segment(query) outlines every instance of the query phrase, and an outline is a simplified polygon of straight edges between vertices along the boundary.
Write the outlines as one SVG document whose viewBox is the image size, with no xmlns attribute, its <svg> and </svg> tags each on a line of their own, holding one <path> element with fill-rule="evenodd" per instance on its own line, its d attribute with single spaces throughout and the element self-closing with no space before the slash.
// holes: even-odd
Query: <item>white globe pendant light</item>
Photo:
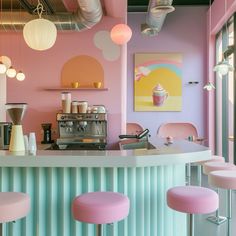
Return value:
<svg viewBox="0 0 236 236">
<path fill-rule="evenodd" d="M 131 39 L 132 35 L 132 31 L 128 25 L 124 24 L 116 24 L 112 29 L 110 33 L 110 36 L 112 40 L 115 44 L 121 45 L 125 44 Z"/>
<path fill-rule="evenodd" d="M 5 56 L 0 56 L 0 62 L 2 62 L 6 67 L 6 71 L 11 65 L 11 59 L 9 57 Z"/>
<path fill-rule="evenodd" d="M 21 71 L 19 71 L 16 76 L 16 78 L 18 81 L 22 81 L 25 80 L 25 74 Z"/>
<path fill-rule="evenodd" d="M 0 74 L 4 74 L 6 72 L 7 68 L 5 64 L 1 61 L 0 62 Z"/>
<path fill-rule="evenodd" d="M 14 78 L 16 75 L 16 71 L 12 66 L 6 71 L 6 75 L 10 78 Z"/>
<path fill-rule="evenodd" d="M 57 35 L 57 31 L 56 27 L 54 23 L 46 19 L 41 18 L 41 17 L 43 10 L 43 5 L 39 2 L 36 9 L 39 16 L 39 19 L 35 19 L 30 21 L 26 23 L 23 29 L 23 36 L 26 43 L 32 49 L 41 51 L 46 50 L 52 47 L 55 43 Z"/>
</svg>

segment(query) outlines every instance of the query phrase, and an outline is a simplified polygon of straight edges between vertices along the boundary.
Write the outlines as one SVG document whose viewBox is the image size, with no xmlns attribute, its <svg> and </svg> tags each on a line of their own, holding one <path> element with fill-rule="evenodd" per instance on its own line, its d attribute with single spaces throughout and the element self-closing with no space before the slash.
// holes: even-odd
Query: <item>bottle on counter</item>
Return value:
<svg viewBox="0 0 236 236">
<path fill-rule="evenodd" d="M 65 113 L 71 113 L 71 93 L 67 92 L 62 92 L 61 94 L 62 108 L 62 112 Z"/>
<path fill-rule="evenodd" d="M 29 137 L 28 150 L 29 148 L 29 154 L 35 155 L 37 150 L 36 137 L 36 136 L 34 132 L 30 132 Z"/>
</svg>

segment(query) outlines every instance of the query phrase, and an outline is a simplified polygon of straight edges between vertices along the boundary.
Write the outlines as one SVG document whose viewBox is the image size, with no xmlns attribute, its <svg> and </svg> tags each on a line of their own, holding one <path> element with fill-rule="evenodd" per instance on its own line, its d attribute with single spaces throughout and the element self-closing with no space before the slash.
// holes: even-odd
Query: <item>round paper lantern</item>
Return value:
<svg viewBox="0 0 236 236">
<path fill-rule="evenodd" d="M 16 71 L 12 66 L 6 71 L 6 75 L 10 78 L 14 78 L 16 75 Z"/>
<path fill-rule="evenodd" d="M 0 58 L 0 62 L 2 62 L 6 67 L 6 71 L 11 65 L 11 59 L 9 57 L 5 56 L 1 56 Z M 4 74 L 6 72 L 5 70 Z"/>
<path fill-rule="evenodd" d="M 19 81 L 23 81 L 25 78 L 25 74 L 21 71 L 19 71 L 16 76 L 16 79 Z"/>
<path fill-rule="evenodd" d="M 33 20 L 32 20 L 26 23 L 23 29 L 23 33 L 24 39 L 27 45 L 31 48 L 35 50 L 40 50 L 38 51 L 46 50 L 52 47 L 54 44 L 56 40 L 57 34 L 57 30 L 55 24 L 48 20 L 41 18 Z"/>
<path fill-rule="evenodd" d="M 115 25 L 112 29 L 110 35 L 113 42 L 120 45 L 127 43 L 131 38 L 132 34 L 132 32 L 130 28 L 130 27 L 125 24 L 117 24 L 119 25 Z"/>
<path fill-rule="evenodd" d="M 7 68 L 5 64 L 1 61 L 0 62 L 0 74 L 4 74 L 6 72 Z"/>
</svg>

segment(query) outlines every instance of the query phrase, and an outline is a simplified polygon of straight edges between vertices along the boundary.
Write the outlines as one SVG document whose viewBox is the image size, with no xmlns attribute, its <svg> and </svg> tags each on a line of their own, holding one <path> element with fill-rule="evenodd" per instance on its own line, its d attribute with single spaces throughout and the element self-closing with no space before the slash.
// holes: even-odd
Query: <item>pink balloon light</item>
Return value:
<svg viewBox="0 0 236 236">
<path fill-rule="evenodd" d="M 114 43 L 121 45 L 126 43 L 130 40 L 132 35 L 132 31 L 128 25 L 124 24 L 116 24 L 112 29 L 110 33 L 111 38 Z"/>
</svg>

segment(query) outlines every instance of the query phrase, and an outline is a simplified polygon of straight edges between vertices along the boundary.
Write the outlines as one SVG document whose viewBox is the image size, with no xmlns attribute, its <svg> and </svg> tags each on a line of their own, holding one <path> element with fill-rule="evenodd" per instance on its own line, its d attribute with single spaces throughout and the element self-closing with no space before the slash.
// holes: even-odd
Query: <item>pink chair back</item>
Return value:
<svg viewBox="0 0 236 236">
<path fill-rule="evenodd" d="M 160 137 L 164 138 L 168 136 L 171 136 L 176 139 L 186 139 L 190 136 L 198 137 L 198 133 L 196 127 L 191 123 L 165 123 L 160 126 L 157 132 L 158 137 Z"/>
<path fill-rule="evenodd" d="M 144 129 L 140 124 L 136 123 L 127 123 L 126 128 L 126 134 L 129 134 L 134 135 L 138 134 L 144 130 Z"/>
</svg>

